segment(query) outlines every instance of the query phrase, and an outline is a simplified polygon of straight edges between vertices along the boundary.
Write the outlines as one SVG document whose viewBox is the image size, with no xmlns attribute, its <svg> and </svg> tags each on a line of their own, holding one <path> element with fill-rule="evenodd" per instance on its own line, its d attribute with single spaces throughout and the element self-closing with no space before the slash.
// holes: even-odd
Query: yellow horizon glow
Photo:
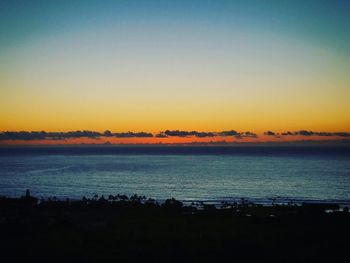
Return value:
<svg viewBox="0 0 350 263">
<path fill-rule="evenodd" d="M 207 131 L 235 130 L 262 133 L 267 130 L 282 131 L 292 130 L 339 131 L 350 131 L 350 73 L 350 59 L 330 50 L 293 39 L 266 34 L 262 36 L 251 33 L 228 36 L 222 33 L 210 32 L 211 36 L 204 36 L 198 41 L 187 32 L 182 35 L 188 38 L 175 45 L 172 41 L 175 36 L 165 33 L 147 42 L 144 33 L 137 31 L 138 35 L 134 40 L 129 33 L 122 32 L 122 43 L 118 43 L 119 35 L 109 36 L 107 31 L 92 35 L 88 32 L 58 35 L 54 38 L 45 38 L 11 50 L 0 56 L 4 59 L 0 64 L 0 131 L 41 130 L 49 131 L 94 130 L 98 131 L 111 130 L 116 132 L 137 131 L 156 132 L 169 129 Z"/>
</svg>

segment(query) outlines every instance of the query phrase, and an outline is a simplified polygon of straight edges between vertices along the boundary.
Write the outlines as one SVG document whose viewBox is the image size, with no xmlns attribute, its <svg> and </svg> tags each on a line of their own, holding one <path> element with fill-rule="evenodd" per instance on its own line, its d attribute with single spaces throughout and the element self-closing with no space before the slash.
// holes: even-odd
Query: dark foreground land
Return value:
<svg viewBox="0 0 350 263">
<path fill-rule="evenodd" d="M 297 206 L 258 206 L 246 203 L 240 204 L 226 204 L 224 209 L 216 209 L 212 206 L 206 206 L 201 210 L 191 207 L 184 207 L 181 202 L 171 199 L 160 205 L 151 200 L 146 200 L 135 196 L 130 199 L 122 196 L 89 200 L 73 201 L 59 201 L 55 200 L 38 202 L 38 199 L 29 196 L 21 198 L 0 198 L 0 262 L 173 262 L 349 262 L 348 254 L 350 231 L 350 213 L 346 211 L 324 212 L 328 208 L 334 209 L 338 207 L 318 204 Z"/>
</svg>

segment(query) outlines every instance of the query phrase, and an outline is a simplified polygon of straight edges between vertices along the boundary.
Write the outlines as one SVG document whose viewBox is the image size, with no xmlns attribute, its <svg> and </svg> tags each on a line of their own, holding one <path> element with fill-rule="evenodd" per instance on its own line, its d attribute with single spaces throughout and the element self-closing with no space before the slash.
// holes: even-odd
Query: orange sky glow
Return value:
<svg viewBox="0 0 350 263">
<path fill-rule="evenodd" d="M 207 138 L 198 138 L 193 136 L 183 137 L 178 137 L 158 138 L 154 137 L 148 138 L 120 138 L 102 137 L 97 139 L 87 138 L 72 138 L 61 140 L 5 140 L 0 143 L 0 145 L 69 145 L 92 144 L 104 144 L 109 143 L 117 145 L 120 144 L 183 144 L 200 143 L 217 145 L 218 144 L 243 143 L 275 142 L 286 142 L 309 141 L 335 141 L 344 140 L 344 138 L 337 136 L 298 136 L 283 136 L 279 137 L 260 135 L 256 138 L 243 138 L 239 139 L 231 137 L 226 137 L 218 136 Z"/>
</svg>

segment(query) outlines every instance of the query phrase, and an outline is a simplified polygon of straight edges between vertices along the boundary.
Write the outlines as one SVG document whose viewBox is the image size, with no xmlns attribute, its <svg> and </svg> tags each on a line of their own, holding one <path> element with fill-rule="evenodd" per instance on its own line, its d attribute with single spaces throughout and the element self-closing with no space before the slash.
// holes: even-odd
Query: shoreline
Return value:
<svg viewBox="0 0 350 263">
<path fill-rule="evenodd" d="M 334 205 L 338 205 L 341 209 L 345 207 L 350 207 L 350 200 L 330 199 L 323 199 L 301 198 L 293 198 L 277 196 L 272 196 L 270 197 L 234 197 L 212 198 L 200 199 L 188 198 L 182 199 L 180 198 L 175 200 L 182 202 L 184 206 L 198 206 L 202 204 L 211 205 L 215 205 L 216 208 L 219 208 L 223 205 L 231 205 L 235 203 L 241 203 L 243 199 L 244 202 L 253 204 L 258 205 L 266 206 L 281 205 L 295 205 L 300 206 L 304 204 L 317 204 Z M 94 195 L 91 195 L 91 197 L 86 196 L 82 196 L 81 198 L 65 196 L 51 196 L 35 195 L 34 197 L 38 198 L 39 202 L 42 200 L 47 200 L 64 201 L 68 200 L 73 202 L 80 201 L 84 198 L 90 199 L 94 199 Z M 18 199 L 24 196 L 13 195 L 6 195 L 0 194 L 0 198 L 7 198 Z M 160 198 L 148 197 L 151 199 L 156 201 L 157 203 L 162 204 L 169 198 Z M 102 197 L 108 200 L 111 195 L 99 195 L 97 196 Z M 128 197 L 129 200 L 133 195 L 122 194 L 118 194 L 114 196 L 122 195 Z M 143 195 L 136 195 L 137 196 L 146 197 Z"/>
</svg>

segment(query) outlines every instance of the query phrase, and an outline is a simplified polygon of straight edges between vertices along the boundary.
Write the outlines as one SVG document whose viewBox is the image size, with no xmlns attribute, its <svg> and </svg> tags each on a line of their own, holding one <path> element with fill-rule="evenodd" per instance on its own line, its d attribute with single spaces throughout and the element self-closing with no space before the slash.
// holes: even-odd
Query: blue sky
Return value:
<svg viewBox="0 0 350 263">
<path fill-rule="evenodd" d="M 168 129 L 223 130 L 227 129 L 252 130 L 258 132 L 265 130 L 308 129 L 323 131 L 342 131 L 350 129 L 349 113 L 350 87 L 350 1 L 253 1 L 98 1 L 13 1 L 0 0 L 0 114 L 2 120 L 0 130 L 31 130 L 36 129 L 55 130 L 88 129 L 98 130 L 111 129 L 116 131 L 145 130 L 153 132 Z"/>
</svg>

